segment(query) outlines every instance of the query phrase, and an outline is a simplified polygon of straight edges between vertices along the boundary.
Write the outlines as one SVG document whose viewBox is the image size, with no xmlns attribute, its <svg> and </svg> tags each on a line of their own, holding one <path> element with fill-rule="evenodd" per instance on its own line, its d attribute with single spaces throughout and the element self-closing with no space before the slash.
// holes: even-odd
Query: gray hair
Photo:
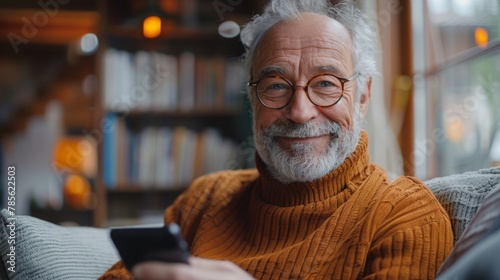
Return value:
<svg viewBox="0 0 500 280">
<path fill-rule="evenodd" d="M 251 75 L 251 69 L 253 62 L 255 50 L 266 31 L 280 21 L 300 18 L 300 13 L 306 12 L 310 12 L 326 16 L 335 20 L 342 24 L 351 33 L 353 44 L 353 57 L 355 66 L 355 70 L 358 74 L 356 81 L 358 88 L 357 98 L 359 99 L 366 83 L 377 71 L 374 53 L 376 44 L 376 34 L 369 25 L 367 18 L 359 9 L 349 2 L 342 2 L 334 6 L 327 0 L 271 0 L 267 5 L 261 15 L 256 15 L 252 19 L 243 29 L 240 36 L 242 42 L 246 49 L 244 57 L 248 75 Z M 250 100 L 253 100 L 250 89 L 248 92 Z"/>
</svg>

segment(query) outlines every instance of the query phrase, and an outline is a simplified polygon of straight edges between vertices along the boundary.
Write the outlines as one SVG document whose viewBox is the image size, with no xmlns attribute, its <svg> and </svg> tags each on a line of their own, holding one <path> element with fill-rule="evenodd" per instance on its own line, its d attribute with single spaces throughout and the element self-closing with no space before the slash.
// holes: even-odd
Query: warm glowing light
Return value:
<svg viewBox="0 0 500 280">
<path fill-rule="evenodd" d="M 79 175 L 71 174 L 66 178 L 64 188 L 64 193 L 65 203 L 70 207 L 74 209 L 85 209 L 89 207 L 91 198 L 91 188 L 89 183 L 87 179 Z"/>
<path fill-rule="evenodd" d="M 445 127 L 445 133 L 447 137 L 450 141 L 455 143 L 460 141 L 463 139 L 465 132 L 465 125 L 461 117 L 452 117 L 447 120 Z"/>
<path fill-rule="evenodd" d="M 143 22 L 143 33 L 146 38 L 155 38 L 159 36 L 161 32 L 161 19 L 157 16 L 150 16 L 146 18 L 145 18 Z"/>
<path fill-rule="evenodd" d="M 475 41 L 478 46 L 482 48 L 486 48 L 488 44 L 488 31 L 484 28 L 480 27 L 476 27 L 478 28 L 475 28 Z"/>
<path fill-rule="evenodd" d="M 63 137 L 58 140 L 54 148 L 54 155 L 52 166 L 61 172 L 68 172 L 82 174 L 89 178 L 94 178 L 97 173 L 97 153 L 96 144 L 94 144 L 84 137 L 70 136 L 66 137 Z"/>
</svg>

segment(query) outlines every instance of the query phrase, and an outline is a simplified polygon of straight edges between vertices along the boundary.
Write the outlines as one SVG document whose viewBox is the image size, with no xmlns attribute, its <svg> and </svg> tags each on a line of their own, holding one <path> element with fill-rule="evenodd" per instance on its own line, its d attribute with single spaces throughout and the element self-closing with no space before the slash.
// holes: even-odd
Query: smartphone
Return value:
<svg viewBox="0 0 500 280">
<path fill-rule="evenodd" d="M 111 229 L 110 234 L 111 238 L 121 257 L 125 265 L 130 272 L 137 263 L 148 261 L 154 261 L 173 262 L 189 264 L 188 259 L 189 255 L 189 251 L 187 243 L 182 237 L 180 228 L 175 222 L 162 227 L 130 228 L 119 228 Z"/>
</svg>

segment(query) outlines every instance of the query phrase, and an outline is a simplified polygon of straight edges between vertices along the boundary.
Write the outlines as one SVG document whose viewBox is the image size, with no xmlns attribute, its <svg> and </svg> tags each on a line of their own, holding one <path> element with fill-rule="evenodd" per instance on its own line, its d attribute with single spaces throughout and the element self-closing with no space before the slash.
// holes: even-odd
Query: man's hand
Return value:
<svg viewBox="0 0 500 280">
<path fill-rule="evenodd" d="M 133 269 L 133 275 L 141 280 L 157 280 L 166 279 L 170 280 L 181 279 L 187 279 L 191 280 L 200 279 L 209 280 L 240 279 L 238 280 L 254 279 L 245 271 L 233 263 L 228 261 L 212 260 L 194 257 L 189 258 L 190 265 L 174 263 L 154 262 L 146 262 L 136 265 Z"/>
</svg>

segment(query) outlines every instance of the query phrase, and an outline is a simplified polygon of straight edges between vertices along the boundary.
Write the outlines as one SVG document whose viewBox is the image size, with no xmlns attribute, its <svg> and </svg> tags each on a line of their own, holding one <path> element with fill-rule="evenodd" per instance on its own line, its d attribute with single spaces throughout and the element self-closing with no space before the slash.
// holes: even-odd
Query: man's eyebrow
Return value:
<svg viewBox="0 0 500 280">
<path fill-rule="evenodd" d="M 276 75 L 285 75 L 286 73 L 285 68 L 280 66 L 270 66 L 263 69 L 257 73 L 257 78 L 260 78 L 265 76 Z"/>
<path fill-rule="evenodd" d="M 341 72 L 339 68 L 335 66 L 331 65 L 325 65 L 323 66 L 317 66 L 313 68 L 313 73 L 322 73 L 326 72 L 336 74 L 338 75 L 342 73 Z"/>
</svg>

